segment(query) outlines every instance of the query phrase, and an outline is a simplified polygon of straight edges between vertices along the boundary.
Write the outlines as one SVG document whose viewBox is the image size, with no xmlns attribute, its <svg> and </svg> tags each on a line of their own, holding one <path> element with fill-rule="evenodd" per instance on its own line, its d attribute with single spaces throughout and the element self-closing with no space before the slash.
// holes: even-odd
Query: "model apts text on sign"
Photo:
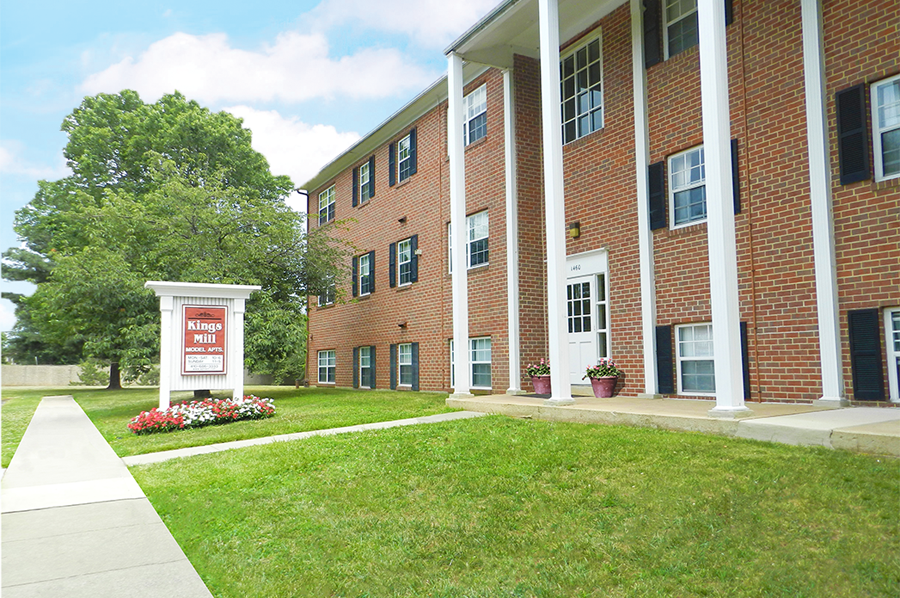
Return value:
<svg viewBox="0 0 900 598">
<path fill-rule="evenodd" d="M 198 306 L 184 305 L 183 310 L 183 366 L 182 371 L 183 375 L 198 374 L 226 374 L 226 336 L 227 306 Z"/>
</svg>

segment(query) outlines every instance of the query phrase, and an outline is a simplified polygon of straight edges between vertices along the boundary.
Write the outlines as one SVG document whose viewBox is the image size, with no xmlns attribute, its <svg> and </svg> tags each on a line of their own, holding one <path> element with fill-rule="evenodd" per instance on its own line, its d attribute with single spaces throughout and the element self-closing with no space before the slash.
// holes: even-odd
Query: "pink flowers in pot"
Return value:
<svg viewBox="0 0 900 598">
<path fill-rule="evenodd" d="M 582 379 L 610 377 L 618 377 L 622 372 L 611 358 L 600 358 L 597 366 L 588 366 L 586 369 L 586 374 Z"/>
<path fill-rule="evenodd" d="M 531 364 L 527 366 L 526 370 L 526 374 L 531 377 L 538 376 L 550 376 L 550 370 L 549 361 L 541 358 L 539 364 L 535 365 Z"/>
</svg>

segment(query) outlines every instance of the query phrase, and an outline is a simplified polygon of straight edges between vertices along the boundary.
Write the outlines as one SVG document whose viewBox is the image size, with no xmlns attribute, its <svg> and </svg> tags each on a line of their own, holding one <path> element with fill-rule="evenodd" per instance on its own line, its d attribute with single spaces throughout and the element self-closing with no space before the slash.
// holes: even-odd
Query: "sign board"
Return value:
<svg viewBox="0 0 900 598">
<path fill-rule="evenodd" d="M 183 305 L 182 375 L 226 374 L 226 336 L 228 323 L 226 306 L 191 305 Z"/>
</svg>

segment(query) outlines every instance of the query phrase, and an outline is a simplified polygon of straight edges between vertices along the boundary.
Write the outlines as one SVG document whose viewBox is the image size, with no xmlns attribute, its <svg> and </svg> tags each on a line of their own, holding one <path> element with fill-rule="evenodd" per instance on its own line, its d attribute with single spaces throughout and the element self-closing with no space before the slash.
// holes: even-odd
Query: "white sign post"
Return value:
<svg viewBox="0 0 900 598">
<path fill-rule="evenodd" d="M 258 286 L 147 281 L 144 287 L 153 289 L 160 300 L 161 322 L 160 377 L 160 410 L 169 408 L 171 391 L 233 389 L 234 398 L 243 397 L 243 362 L 245 302 L 252 292 L 262 288 Z"/>
</svg>

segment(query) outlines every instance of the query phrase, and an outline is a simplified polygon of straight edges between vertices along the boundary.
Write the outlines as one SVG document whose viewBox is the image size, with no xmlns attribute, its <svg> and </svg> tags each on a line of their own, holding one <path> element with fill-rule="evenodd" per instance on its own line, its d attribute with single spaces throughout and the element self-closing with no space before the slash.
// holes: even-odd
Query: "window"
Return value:
<svg viewBox="0 0 900 598">
<path fill-rule="evenodd" d="M 488 264 L 489 253 L 488 248 L 489 225 L 488 212 L 484 211 L 467 217 L 467 236 L 466 255 L 467 265 L 469 269 L 479 266 Z M 449 273 L 453 272 L 452 253 L 452 226 L 448 224 Z"/>
<path fill-rule="evenodd" d="M 610 347 L 608 313 L 608 300 L 606 284 L 606 274 L 597 274 L 596 320 L 598 343 L 598 356 L 602 358 L 610 358 Z"/>
<path fill-rule="evenodd" d="M 364 388 L 374 388 L 374 374 L 372 364 L 372 347 L 365 346 L 358 349 L 359 369 L 359 378 L 360 386 Z"/>
<path fill-rule="evenodd" d="M 318 306 L 324 306 L 333 304 L 335 302 L 336 294 L 336 286 L 333 280 L 329 280 L 326 284 L 324 291 L 318 295 Z"/>
<path fill-rule="evenodd" d="M 412 167 L 412 153 L 411 149 L 412 145 L 409 134 L 397 143 L 397 178 L 401 183 L 411 176 L 410 168 Z"/>
<path fill-rule="evenodd" d="M 360 165 L 358 178 L 359 184 L 359 193 L 360 201 L 363 202 L 367 201 L 371 196 L 370 187 L 374 182 L 371 180 L 369 163 Z"/>
<path fill-rule="evenodd" d="M 336 360 L 336 354 L 335 350 L 318 351 L 318 382 L 325 384 L 335 384 Z"/>
<path fill-rule="evenodd" d="M 358 265 L 359 295 L 363 296 L 371 293 L 373 289 L 372 280 L 372 272 L 370 254 L 365 254 L 358 257 Z"/>
<path fill-rule="evenodd" d="M 665 0 L 665 27 L 664 32 L 666 39 L 666 51 L 667 57 L 671 57 L 697 44 L 698 40 L 698 21 L 697 0 Z"/>
<path fill-rule="evenodd" d="M 900 307 L 885 310 L 886 343 L 888 359 L 887 358 L 890 396 L 891 401 L 896 402 L 900 402 Z"/>
<path fill-rule="evenodd" d="M 412 247 L 411 238 L 398 242 L 397 249 L 397 265 L 398 271 L 397 273 L 400 286 L 406 285 L 412 283 Z"/>
<path fill-rule="evenodd" d="M 333 185 L 319 194 L 319 225 L 322 225 L 335 219 L 335 186 Z"/>
<path fill-rule="evenodd" d="M 471 368 L 470 373 L 470 380 L 472 388 L 478 388 L 491 389 L 491 340 L 489 336 L 485 338 L 475 338 L 469 339 L 470 357 Z M 454 342 L 451 338 L 450 347 L 451 387 L 455 387 L 455 361 Z"/>
<path fill-rule="evenodd" d="M 468 145 L 486 136 L 486 85 L 483 85 L 464 98 L 465 121 L 463 134 L 464 140 L 464 145 Z"/>
<path fill-rule="evenodd" d="M 886 180 L 900 177 L 900 74 L 872 86 L 872 118 L 876 181 Z"/>
<path fill-rule="evenodd" d="M 602 128 L 603 122 L 601 39 L 599 35 L 570 52 L 561 59 L 561 91 L 562 135 L 564 144 L 578 139 Z"/>
<path fill-rule="evenodd" d="M 677 350 L 676 354 L 678 378 L 678 393 L 683 394 L 713 394 L 715 390 L 714 361 L 712 330 L 712 324 L 694 324 L 690 325 L 676 326 L 677 342 Z"/>
<path fill-rule="evenodd" d="M 706 207 L 705 178 L 704 150 L 701 146 L 673 156 L 669 157 L 669 190 L 670 212 L 672 216 L 672 228 L 704 220 L 707 214 Z"/>
<path fill-rule="evenodd" d="M 413 352 L 411 343 L 406 343 L 398 345 L 398 376 L 399 384 L 403 386 L 411 386 L 413 382 Z"/>
</svg>

